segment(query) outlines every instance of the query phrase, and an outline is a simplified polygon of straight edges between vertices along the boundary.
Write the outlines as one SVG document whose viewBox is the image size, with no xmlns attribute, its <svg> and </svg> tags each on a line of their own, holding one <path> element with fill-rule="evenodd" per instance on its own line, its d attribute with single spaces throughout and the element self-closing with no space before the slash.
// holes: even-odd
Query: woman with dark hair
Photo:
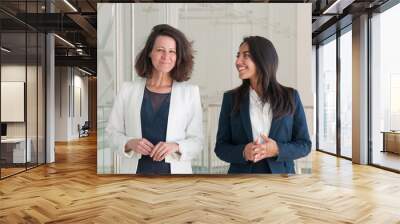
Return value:
<svg viewBox="0 0 400 224">
<path fill-rule="evenodd" d="M 238 87 L 225 93 L 223 99 L 220 115 L 215 150 L 217 156 L 222 160 L 231 164 L 228 173 L 295 173 L 293 160 L 306 156 L 310 152 L 311 146 L 304 110 L 297 91 L 279 84 L 276 78 L 276 74 L 278 66 L 278 55 L 273 45 L 268 39 L 258 36 L 245 37 L 240 45 L 235 64 L 243 83 Z"/>
<path fill-rule="evenodd" d="M 125 83 L 119 92 L 110 115 L 106 131 L 109 137 L 110 146 L 118 151 L 121 157 L 118 163 L 119 173 L 156 174 L 183 174 L 192 173 L 191 160 L 201 151 L 203 142 L 202 113 L 199 90 L 197 86 L 185 83 L 190 77 L 193 66 L 193 52 L 191 44 L 180 30 L 165 24 L 154 26 L 145 46 L 137 56 L 135 67 L 137 73 L 140 78 L 132 82 Z"/>
</svg>

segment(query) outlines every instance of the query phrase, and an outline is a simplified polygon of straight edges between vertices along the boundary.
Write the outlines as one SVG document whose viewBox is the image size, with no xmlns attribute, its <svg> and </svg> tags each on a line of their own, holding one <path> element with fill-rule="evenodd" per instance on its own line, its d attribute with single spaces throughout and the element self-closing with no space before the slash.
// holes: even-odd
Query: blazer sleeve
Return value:
<svg viewBox="0 0 400 224">
<path fill-rule="evenodd" d="M 243 152 L 246 144 L 233 144 L 232 135 L 230 115 L 232 110 L 232 95 L 228 93 L 224 93 L 219 119 L 218 130 L 217 132 L 215 149 L 214 150 L 218 158 L 226 162 L 231 163 L 247 163 L 243 156 Z"/>
<path fill-rule="evenodd" d="M 129 158 L 131 158 L 134 156 L 138 156 L 138 154 L 133 151 L 126 153 L 125 148 L 126 143 L 132 138 L 126 136 L 125 121 L 124 122 L 126 107 L 125 102 L 126 102 L 125 98 L 129 96 L 129 83 L 124 83 L 121 88 L 115 99 L 115 101 L 109 117 L 108 123 L 106 127 L 105 132 L 108 142 L 110 148 L 116 151 L 120 154 Z"/>
<path fill-rule="evenodd" d="M 181 160 L 191 160 L 195 158 L 203 148 L 203 139 L 204 141 L 203 132 L 203 126 L 202 111 L 200 95 L 199 89 L 196 85 L 191 89 L 189 98 L 190 105 L 182 105 L 183 107 L 187 107 L 191 110 L 190 116 L 187 123 L 185 132 L 186 136 L 184 139 L 176 141 L 179 146 L 180 155 L 174 155 Z"/>
<path fill-rule="evenodd" d="M 304 109 L 298 93 L 295 89 L 294 94 L 296 107 L 293 119 L 292 138 L 291 142 L 277 142 L 277 143 L 279 149 L 279 153 L 276 161 L 292 161 L 299 158 L 306 156 L 310 153 L 311 149 L 311 141 L 309 135 Z"/>
</svg>

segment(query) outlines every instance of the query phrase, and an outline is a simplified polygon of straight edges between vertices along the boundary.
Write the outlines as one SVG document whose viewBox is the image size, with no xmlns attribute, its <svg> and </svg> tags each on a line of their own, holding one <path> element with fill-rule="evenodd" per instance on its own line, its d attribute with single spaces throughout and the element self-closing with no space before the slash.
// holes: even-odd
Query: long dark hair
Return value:
<svg viewBox="0 0 400 224">
<path fill-rule="evenodd" d="M 158 36 L 168 36 L 174 39 L 176 43 L 176 63 L 175 67 L 171 71 L 171 78 L 176 81 L 180 82 L 189 80 L 192 72 L 194 63 L 193 61 L 194 55 L 193 57 L 194 52 L 192 46 L 192 44 L 181 31 L 169 25 L 165 24 L 161 24 L 153 27 L 151 32 L 146 42 L 145 46 L 138 55 L 136 59 L 135 67 L 137 74 L 141 77 L 150 78 L 151 73 L 153 68 L 152 62 L 149 56 L 153 48 L 155 41 Z"/>
<path fill-rule="evenodd" d="M 246 44 L 248 45 L 251 58 L 255 64 L 258 77 L 257 82 L 260 85 L 262 94 L 260 98 L 263 103 L 269 103 L 273 114 L 273 118 L 279 118 L 288 114 L 293 114 L 295 109 L 294 94 L 294 89 L 281 85 L 276 79 L 276 74 L 278 66 L 278 55 L 271 41 L 263 37 L 257 36 L 250 36 L 244 38 L 241 45 Z M 235 89 L 231 90 L 236 93 L 235 95 L 233 111 L 237 113 L 240 109 L 240 105 L 245 95 L 249 93 L 250 83 L 250 79 L 244 79 L 241 85 Z"/>
</svg>

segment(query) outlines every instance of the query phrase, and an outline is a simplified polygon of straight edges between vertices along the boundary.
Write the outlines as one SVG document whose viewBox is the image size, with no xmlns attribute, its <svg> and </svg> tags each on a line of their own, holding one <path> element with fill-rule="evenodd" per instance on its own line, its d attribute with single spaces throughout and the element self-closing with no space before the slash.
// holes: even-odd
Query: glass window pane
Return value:
<svg viewBox="0 0 400 224">
<path fill-rule="evenodd" d="M 29 144 L 26 144 L 26 121 L 24 116 L 25 110 L 26 74 L 26 32 L 22 32 L 18 33 L 1 33 L 1 47 L 8 50 L 1 50 L 1 104 L 0 108 L 1 112 L 1 122 L 5 130 L 2 134 L 1 147 L 1 172 L 2 178 L 25 170 L 26 157 L 29 157 Z M 28 145 L 28 151 L 25 149 Z"/>
<path fill-rule="evenodd" d="M 38 49 L 38 105 L 38 146 L 38 164 L 42 164 L 45 163 L 45 62 L 46 58 L 45 45 L 45 34 L 39 32 Z"/>
<path fill-rule="evenodd" d="M 38 37 L 36 32 L 28 32 L 27 35 L 27 54 L 27 79 L 26 86 L 27 92 L 26 97 L 27 109 L 27 141 L 29 145 L 28 148 L 30 147 L 30 154 L 28 154 L 29 158 L 27 164 L 28 168 L 33 167 L 37 165 L 37 108 L 37 103 L 37 76 L 38 70 L 37 66 L 38 60 L 38 52 L 37 45 Z"/>
<path fill-rule="evenodd" d="M 352 156 L 352 34 L 351 30 L 340 37 L 340 95 L 340 109 L 341 131 L 341 155 L 351 158 Z"/>
<path fill-rule="evenodd" d="M 0 177 L 2 178 L 30 168 L 45 162 L 45 71 L 44 67 L 45 63 L 45 35 L 37 32 L 34 28 L 27 26 L 22 22 L 15 19 L 0 11 L 0 17 L 8 22 L 0 24 L 0 43 L 2 48 L 0 61 L 1 69 L 1 90 L 2 96 L 0 109 L 2 116 L 1 120 L 2 124 L 2 139 L 0 147 Z M 1 1 L 0 6 L 7 11 L 12 12 L 17 18 L 24 19 L 36 18 L 35 13 L 44 13 L 45 7 L 45 0 L 39 1 Z"/>
<path fill-rule="evenodd" d="M 396 28 L 400 19 L 400 3 L 392 8 L 380 14 L 375 15 L 372 19 L 372 75 L 371 79 L 372 97 L 371 101 L 372 141 L 373 146 L 372 163 L 393 169 L 400 170 L 400 107 L 399 103 L 400 87 L 400 64 L 398 58 L 398 52 L 400 52 L 400 34 Z"/>
<path fill-rule="evenodd" d="M 319 149 L 327 152 L 336 153 L 336 41 L 335 39 L 327 43 L 319 46 L 318 51 L 318 63 L 319 67 L 318 74 L 318 105 L 319 109 L 318 111 L 319 119 L 318 124 L 319 140 L 318 138 L 319 145 Z"/>
</svg>

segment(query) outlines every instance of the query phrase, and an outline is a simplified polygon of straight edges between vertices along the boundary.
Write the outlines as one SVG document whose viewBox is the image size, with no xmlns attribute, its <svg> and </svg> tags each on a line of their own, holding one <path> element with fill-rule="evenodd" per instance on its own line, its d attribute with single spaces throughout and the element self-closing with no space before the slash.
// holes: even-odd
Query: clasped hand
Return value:
<svg viewBox="0 0 400 224">
<path fill-rule="evenodd" d="M 255 141 L 253 142 L 248 143 L 245 147 L 244 154 L 245 159 L 249 161 L 257 162 L 263 159 L 271 157 L 278 155 L 279 151 L 276 141 L 275 141 L 264 134 L 261 134 L 261 137 L 264 141 L 264 143 L 260 143 L 260 137 L 257 137 Z"/>
<path fill-rule="evenodd" d="M 160 142 L 154 146 L 151 142 L 144 138 L 140 139 L 132 139 L 127 142 L 125 146 L 125 150 L 126 152 L 132 150 L 136 152 L 137 153 L 144 155 L 148 155 L 153 158 L 154 161 L 160 161 L 164 160 L 166 156 L 174 152 L 178 152 L 179 151 L 179 147 L 177 143 L 174 143 Z"/>
</svg>

